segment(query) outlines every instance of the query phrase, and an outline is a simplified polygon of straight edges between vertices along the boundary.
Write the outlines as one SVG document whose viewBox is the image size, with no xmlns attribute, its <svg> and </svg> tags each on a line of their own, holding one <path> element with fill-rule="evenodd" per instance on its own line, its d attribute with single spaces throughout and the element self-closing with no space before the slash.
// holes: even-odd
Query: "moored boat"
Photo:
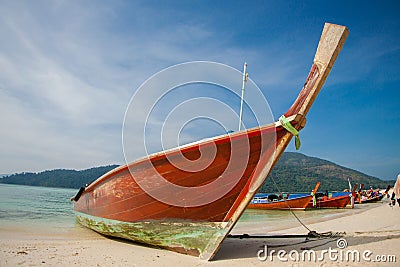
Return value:
<svg viewBox="0 0 400 267">
<path fill-rule="evenodd" d="M 251 201 L 248 208 L 253 209 L 257 209 L 280 210 L 289 210 L 293 209 L 298 210 L 304 210 L 312 199 L 314 194 L 316 193 L 321 183 L 317 183 L 314 189 L 311 194 L 302 196 L 297 196 L 292 198 L 283 196 L 282 198 L 274 197 L 275 198 L 270 198 L 271 195 L 260 198 L 255 197 Z"/>
<path fill-rule="evenodd" d="M 310 196 L 303 196 L 287 199 L 283 199 L 276 201 L 269 201 L 265 199 L 253 199 L 250 203 L 248 207 L 250 209 L 259 209 L 280 210 L 287 210 L 291 209 L 298 210 L 304 210 L 312 198 L 311 194 Z"/>
<path fill-rule="evenodd" d="M 378 202 L 382 200 L 384 196 L 384 194 L 380 193 L 372 197 L 359 198 L 355 200 L 355 204 L 369 203 Z"/>
<path fill-rule="evenodd" d="M 212 259 L 223 241 L 236 223 L 274 166 L 294 135 L 298 138 L 298 133 L 305 125 L 305 118 L 311 106 L 323 85 L 349 33 L 345 27 L 327 23 L 324 28 L 308 78 L 295 102 L 278 122 L 213 138 L 153 154 L 110 171 L 82 190 L 73 200 L 77 221 L 83 225 L 105 235 L 120 237 L 182 253 L 196 256 L 208 260 Z M 174 159 L 188 168 L 194 164 L 202 164 L 201 152 L 216 149 L 214 160 L 208 167 L 192 172 L 177 168 L 170 160 Z M 179 190 L 171 190 L 170 184 L 178 185 Z M 168 201 L 171 195 L 175 198 L 173 203 Z M 220 186 L 215 186 L 217 180 Z"/>
<path fill-rule="evenodd" d="M 306 208 L 308 209 L 315 208 L 345 208 L 350 202 L 351 198 L 348 193 L 345 195 L 337 196 L 324 199 L 325 198 L 319 198 L 315 201 L 315 205 L 311 200 L 308 204 Z"/>
<path fill-rule="evenodd" d="M 313 200 L 308 203 L 307 208 L 307 209 L 318 208 L 344 208 L 349 204 L 350 204 L 352 199 L 354 200 L 356 194 L 355 192 L 359 184 L 355 184 L 351 192 L 338 192 L 334 194 L 329 194 L 327 191 L 325 194 L 321 193 L 316 193 L 314 196 Z M 354 205 L 352 205 L 352 208 L 354 208 Z"/>
<path fill-rule="evenodd" d="M 382 200 L 388 193 L 391 187 L 392 186 L 388 186 L 384 192 L 382 193 L 378 190 L 375 191 L 371 189 L 367 191 L 362 191 L 362 186 L 359 192 L 357 193 L 357 197 L 355 200 L 355 204 L 369 203 L 378 202 Z"/>
</svg>

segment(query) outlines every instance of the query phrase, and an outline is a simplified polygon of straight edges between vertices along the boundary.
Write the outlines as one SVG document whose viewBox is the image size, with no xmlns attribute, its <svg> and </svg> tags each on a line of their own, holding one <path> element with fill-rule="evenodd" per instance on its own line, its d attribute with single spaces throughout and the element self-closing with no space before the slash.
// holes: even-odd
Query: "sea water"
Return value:
<svg viewBox="0 0 400 267">
<path fill-rule="evenodd" d="M 73 204 L 69 199 L 77 193 L 78 189 L 67 189 L 29 186 L 0 184 L 0 228 L 4 229 L 11 228 L 20 228 L 36 230 L 40 229 L 43 230 L 57 232 L 67 232 L 72 230 L 81 229 L 88 230 L 76 223 L 73 208 Z M 376 205 L 376 203 L 368 204 L 356 205 L 354 209 L 330 209 L 299 211 L 293 211 L 295 215 L 290 211 L 272 210 L 261 210 L 247 209 L 243 214 L 235 228 L 261 227 L 265 232 L 300 226 L 298 219 L 307 224 L 319 221 L 329 220 L 335 217 L 351 215 L 369 207 Z"/>
<path fill-rule="evenodd" d="M 26 226 L 35 227 L 45 227 L 49 229 L 56 228 L 71 228 L 75 227 L 75 221 L 73 209 L 73 205 L 69 198 L 75 195 L 78 190 L 74 189 L 51 188 L 45 187 L 27 186 L 19 185 L 0 184 L 0 227 L 22 227 Z"/>
</svg>

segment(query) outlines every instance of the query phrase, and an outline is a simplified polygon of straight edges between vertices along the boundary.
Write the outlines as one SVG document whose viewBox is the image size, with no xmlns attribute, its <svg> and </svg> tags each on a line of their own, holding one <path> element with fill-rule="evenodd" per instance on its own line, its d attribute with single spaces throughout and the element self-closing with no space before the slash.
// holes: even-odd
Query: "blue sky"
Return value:
<svg viewBox="0 0 400 267">
<path fill-rule="evenodd" d="M 350 34 L 326 83 L 309 114 L 307 126 L 301 133 L 302 143 L 301 153 L 326 159 L 383 179 L 394 179 L 400 171 L 400 143 L 398 135 L 400 131 L 400 81 L 398 72 L 400 60 L 400 4 L 395 1 L 251 1 L 167 1 L 0 1 L 0 126 L 0 173 L 9 173 L 60 168 L 80 169 L 100 165 L 125 162 L 122 151 L 121 131 L 125 110 L 133 93 L 150 76 L 171 65 L 196 60 L 220 62 L 240 70 L 246 60 L 250 77 L 262 91 L 269 103 L 275 119 L 285 112 L 297 95 L 307 76 L 324 23 L 329 22 L 348 26 Z M 288 150 L 293 151 L 295 145 L 291 144 Z"/>
</svg>

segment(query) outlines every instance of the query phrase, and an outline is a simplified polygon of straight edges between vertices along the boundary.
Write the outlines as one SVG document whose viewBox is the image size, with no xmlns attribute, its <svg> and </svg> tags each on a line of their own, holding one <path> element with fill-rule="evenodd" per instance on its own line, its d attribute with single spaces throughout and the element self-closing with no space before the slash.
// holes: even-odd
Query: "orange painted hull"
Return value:
<svg viewBox="0 0 400 267">
<path fill-rule="evenodd" d="M 248 207 L 248 208 L 253 209 L 263 209 L 274 210 L 272 209 L 281 210 L 285 210 L 292 209 L 303 210 L 305 209 L 312 198 L 311 194 L 310 196 L 298 197 L 298 198 L 283 200 L 267 203 L 250 203 Z"/>
<path fill-rule="evenodd" d="M 287 133 L 282 127 L 276 128 L 272 126 L 233 135 L 228 135 L 202 144 L 203 151 L 210 145 L 216 145 L 218 151 L 212 164 L 207 168 L 201 171 L 191 173 L 182 171 L 170 163 L 166 154 L 161 154 L 150 158 L 151 166 L 148 165 L 149 161 L 146 159 L 120 167 L 106 174 L 88 187 L 82 197 L 86 201 L 78 201 L 75 205 L 75 210 L 81 212 L 88 211 L 91 215 L 116 220 L 131 221 L 175 219 L 198 221 L 228 221 L 232 215 L 229 211 L 240 203 L 244 196 L 241 192 L 246 192 L 250 186 L 250 180 L 254 175 L 254 171 L 262 156 L 266 160 L 274 153 L 275 133 L 280 141 Z M 193 187 L 213 182 L 219 178 L 226 169 L 229 161 L 230 147 L 230 142 L 237 142 L 240 146 L 243 141 L 244 148 L 248 138 L 251 143 L 249 157 L 238 158 L 238 161 L 248 162 L 240 180 L 232 179 L 232 183 L 236 183 L 230 191 L 221 198 L 208 204 L 195 207 L 179 207 L 166 204 L 152 197 L 142 189 L 141 183 L 146 180 L 148 174 L 155 170 L 170 183 L 188 187 Z M 188 159 L 197 157 L 200 153 L 198 145 L 192 145 L 182 149 L 170 151 L 168 157 L 172 157 L 180 152 Z M 214 192 L 199 188 L 197 197 L 205 197 L 216 194 L 223 188 L 219 187 Z M 261 134 L 267 137 L 270 144 L 261 156 Z M 235 168 L 231 168 L 231 172 L 223 174 L 227 177 L 235 177 L 242 170 Z M 158 188 L 162 199 L 163 191 L 170 192 L 162 188 Z M 232 187 L 230 183 L 223 186 Z"/>
<path fill-rule="evenodd" d="M 74 207 L 78 222 L 102 234 L 120 237 L 210 260 L 218 250 L 222 242 L 236 223 L 274 166 L 292 138 L 292 134 L 283 128 L 279 121 L 268 125 L 210 139 L 154 154 L 110 171 L 88 186 L 75 200 Z M 348 34 L 347 28 L 326 23 L 308 79 L 295 102 L 285 115 L 297 130 L 301 130 L 305 124 L 305 117 L 323 85 Z M 200 154 L 215 149 L 215 156 L 208 166 Z M 207 167 L 194 172 L 186 170 L 204 163 Z M 179 163 L 180 168 L 175 167 L 171 160 Z M 171 185 L 175 185 L 176 191 L 171 189 Z"/>
<path fill-rule="evenodd" d="M 81 197 L 75 203 L 75 212 L 80 223 L 103 234 L 117 236 L 183 253 L 206 258 L 212 257 L 207 252 L 207 248 L 212 244 L 220 244 L 239 217 L 237 213 L 240 208 L 242 212 L 259 186 L 268 174 L 280 155 L 275 150 L 275 142 L 282 142 L 287 144 L 292 136 L 286 130 L 273 124 L 263 127 L 220 137 L 201 144 L 203 153 L 208 146 L 215 145 L 218 151 L 212 164 L 204 170 L 191 173 L 186 173 L 172 165 L 167 158 L 181 153 L 188 159 L 197 157 L 199 153 L 199 144 L 193 145 L 159 154 L 118 168 L 106 174 L 87 187 Z M 143 185 L 154 170 L 171 183 L 187 187 L 189 191 L 193 187 L 199 188 L 197 194 L 191 198 L 204 198 L 219 194 L 225 190 L 223 196 L 204 205 L 194 206 L 176 206 L 165 203 L 153 197 L 143 190 Z M 247 157 L 240 157 L 235 160 L 247 162 L 243 171 L 235 167 L 226 171 L 229 160 L 231 142 L 235 142 L 237 148 L 246 147 L 247 140 L 250 140 L 250 152 Z M 200 187 L 216 181 L 221 178 L 226 178 L 227 182 L 218 187 L 206 188 Z M 162 199 L 172 193 L 166 187 L 157 187 L 158 196 Z M 175 197 L 185 199 L 188 195 L 183 191 Z M 144 237 L 138 232 L 149 226 Z M 177 235 L 181 238 L 180 243 L 171 243 L 171 240 L 177 240 Z M 267 145 L 262 148 L 261 143 L 262 138 L 267 141 Z M 168 234 L 160 241 L 160 232 Z M 203 233 L 198 237 L 198 229 Z M 126 232 L 135 233 L 127 236 Z M 126 230 L 118 232 L 122 228 Z"/>
<path fill-rule="evenodd" d="M 316 205 L 317 206 L 313 206 L 313 202 L 312 201 L 308 203 L 307 208 L 344 208 L 350 203 L 351 199 L 350 197 L 345 195 L 346 196 L 343 196 L 333 197 L 326 200 L 317 200 Z"/>
</svg>

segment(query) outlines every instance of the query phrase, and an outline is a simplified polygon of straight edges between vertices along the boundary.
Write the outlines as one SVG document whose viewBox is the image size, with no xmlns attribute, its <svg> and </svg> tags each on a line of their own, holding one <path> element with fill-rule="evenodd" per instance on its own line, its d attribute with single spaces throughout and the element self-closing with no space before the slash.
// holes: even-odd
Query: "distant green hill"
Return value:
<svg viewBox="0 0 400 267">
<path fill-rule="evenodd" d="M 385 181 L 336 164 L 316 157 L 310 157 L 300 153 L 285 152 L 258 192 L 278 192 L 273 180 L 281 192 L 308 192 L 312 190 L 317 182 L 321 182 L 320 191 L 341 191 L 349 188 L 347 179 L 350 178 L 351 183 L 365 184 L 364 188 L 374 187 L 384 189 L 389 185 L 393 186 L 395 181 Z"/>
<path fill-rule="evenodd" d="M 386 188 L 388 184 L 393 186 L 395 181 L 384 181 L 379 179 L 348 168 L 343 167 L 331 162 L 317 158 L 307 156 L 299 153 L 285 152 L 258 192 L 308 192 L 312 190 L 317 182 L 321 182 L 320 191 L 341 191 L 348 188 L 348 177 L 352 183 L 364 183 L 366 188 L 372 186 L 375 188 Z M 92 182 L 100 176 L 118 166 L 116 165 L 97 167 L 81 171 L 60 169 L 40 172 L 41 173 L 21 173 L 3 177 L 0 181 L 1 183 L 53 187 L 78 188 Z M 272 182 L 275 181 L 277 188 Z"/>
<path fill-rule="evenodd" d="M 36 186 L 53 187 L 70 188 L 79 188 L 94 181 L 96 179 L 105 173 L 113 169 L 119 165 L 110 165 L 108 166 L 97 167 L 79 171 L 75 170 L 67 170 L 63 169 L 49 170 L 38 173 L 32 173 L 26 172 L 3 177 L 0 181 L 0 183 L 15 184 L 27 185 Z"/>
</svg>

